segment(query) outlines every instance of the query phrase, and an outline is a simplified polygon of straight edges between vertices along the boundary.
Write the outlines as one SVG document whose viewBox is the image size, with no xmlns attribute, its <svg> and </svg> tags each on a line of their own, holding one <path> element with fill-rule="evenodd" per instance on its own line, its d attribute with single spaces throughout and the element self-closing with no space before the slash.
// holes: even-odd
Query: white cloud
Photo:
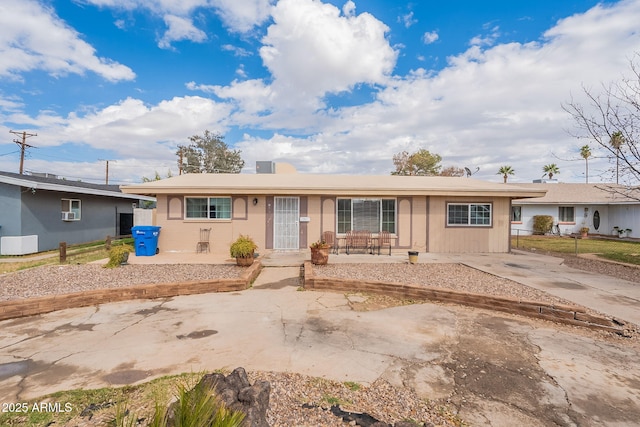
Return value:
<svg viewBox="0 0 640 427">
<path fill-rule="evenodd" d="M 176 41 L 187 40 L 194 42 L 202 42 L 208 39 L 205 32 L 196 28 L 190 20 L 185 18 L 172 15 L 165 15 L 164 20 L 168 28 L 157 45 L 162 48 L 170 48 L 172 42 Z"/>
<path fill-rule="evenodd" d="M 252 56 L 252 52 L 249 51 L 243 48 L 239 47 L 229 44 L 225 44 L 221 46 L 222 50 L 226 51 L 233 52 L 234 56 L 239 57 L 243 57 Z"/>
<path fill-rule="evenodd" d="M 356 7 L 355 3 L 351 0 L 348 0 L 344 5 L 342 9 L 344 16 L 351 17 L 355 16 Z"/>
<path fill-rule="evenodd" d="M 413 11 L 398 18 L 398 22 L 403 23 L 406 28 L 410 28 L 410 27 L 418 22 L 414 17 Z"/>
<path fill-rule="evenodd" d="M 359 83 L 378 84 L 385 82 L 394 68 L 397 55 L 386 38 L 388 27 L 368 13 L 345 16 L 334 6 L 315 0 L 281 0 L 273 9 L 272 17 L 274 21 L 263 40 L 264 46 L 259 50 L 263 61 L 273 77 L 273 90 L 277 94 L 279 102 L 290 107 L 320 108 L 317 97 L 349 90 Z"/>
<path fill-rule="evenodd" d="M 500 35 L 499 28 L 500 27 L 494 26 L 488 34 L 484 35 L 478 35 L 472 38 L 469 43 L 472 46 L 489 46 L 493 45 Z"/>
<path fill-rule="evenodd" d="M 39 2 L 28 0 L 4 0 L 0 5 L 0 76 L 19 79 L 21 73 L 36 70 L 43 70 L 55 76 L 70 74 L 78 74 L 82 75 L 86 72 L 93 72 L 110 81 L 131 80 L 135 78 L 134 72 L 128 67 L 107 58 L 98 57 L 94 48 L 81 39 L 81 35 L 64 23 L 52 9 L 43 7 Z"/>
<path fill-rule="evenodd" d="M 173 147 L 188 136 L 206 129 L 224 132 L 231 126 L 249 129 L 254 127 L 261 136 L 246 134 L 236 146 L 249 166 L 256 160 L 288 161 L 304 172 L 361 173 L 390 173 L 393 153 L 426 148 L 443 156 L 443 164 L 482 169 L 474 177 L 501 182 L 497 169 L 507 163 L 517 171 L 510 181 L 527 182 L 542 175 L 542 165 L 554 162 L 561 167 L 560 180 L 581 181 L 585 162 L 578 157 L 578 148 L 586 142 L 573 139 L 566 132 L 572 125 L 570 117 L 560 107 L 572 94 L 579 98 L 582 82 L 590 88 L 617 78 L 628 69 L 628 60 L 640 47 L 637 24 L 640 20 L 640 1 L 621 1 L 609 7 L 600 6 L 557 22 L 538 42 L 497 44 L 495 39 L 470 46 L 464 53 L 448 58 L 447 66 L 439 72 L 418 69 L 404 75 L 392 75 L 397 55 L 386 40 L 387 27 L 369 14 L 356 15 L 353 8 L 340 9 L 314 0 L 281 0 L 274 9 L 273 19 L 261 55 L 273 78 L 237 81 L 224 85 L 187 84 L 188 89 L 214 95 L 217 102 L 199 96 L 179 97 L 150 106 L 134 98 L 81 116 L 59 117 L 46 111 L 36 118 L 19 115 L 20 105 L 6 100 L 7 123 L 48 123 L 38 142 L 44 145 L 72 141 L 112 150 L 116 141 L 128 141 L 120 151 L 125 157 L 176 162 Z M 374 91 L 375 100 L 346 107 L 326 108 L 322 103 L 323 95 L 351 90 L 359 85 L 369 85 Z M 590 160 L 590 175 L 609 168 L 605 159 Z M 494 26 L 489 34 L 498 34 Z"/>
<path fill-rule="evenodd" d="M 169 48 L 174 41 L 188 40 L 195 42 L 202 42 L 207 39 L 206 34 L 193 23 L 193 13 L 198 9 L 212 9 L 220 18 L 226 27 L 235 32 L 245 33 L 262 24 L 269 18 L 272 0 L 79 0 L 88 4 L 118 10 L 132 11 L 138 9 L 148 11 L 162 18 L 167 25 L 167 29 L 159 39 L 159 46 L 163 48 Z M 116 24 L 120 29 L 123 25 L 122 20 L 117 20 Z"/>
<path fill-rule="evenodd" d="M 388 27 L 368 13 L 356 15 L 354 2 L 346 2 L 342 13 L 337 7 L 314 0 L 281 0 L 273 10 L 273 24 L 269 26 L 267 34 L 263 39 L 264 46 L 260 50 L 260 54 L 272 77 L 270 82 L 264 80 L 234 81 L 230 86 L 188 84 L 189 89 L 213 93 L 235 105 L 232 123 L 258 125 L 273 129 L 288 127 L 295 129 L 306 129 L 319 126 L 320 121 L 315 112 L 324 108 L 323 96 L 349 91 L 360 84 L 384 84 L 388 80 L 395 65 L 397 54 L 386 39 Z"/>
<path fill-rule="evenodd" d="M 45 111 L 33 118 L 20 113 L 7 114 L 5 121 L 19 124 L 27 128 L 37 129 L 38 137 L 37 146 L 42 148 L 56 146 L 66 143 L 75 143 L 84 144 L 94 149 L 110 150 L 125 158 L 135 158 L 141 160 L 162 158 L 156 145 L 166 146 L 172 149 L 179 143 L 185 143 L 188 136 L 209 129 L 225 133 L 227 129 L 226 120 L 230 113 L 230 106 L 205 98 L 194 96 L 185 96 L 162 101 L 155 105 L 147 105 L 139 99 L 128 98 L 118 103 L 80 115 L 72 113 L 64 117 Z"/>
<path fill-rule="evenodd" d="M 433 31 L 429 32 L 425 32 L 423 35 L 422 40 L 424 44 L 429 44 L 433 43 L 439 39 L 439 36 L 437 31 Z"/>
<path fill-rule="evenodd" d="M 617 78 L 628 69 L 628 60 L 635 51 L 640 51 L 640 35 L 636 30 L 640 18 L 640 1 L 625 1 L 610 7 L 597 6 L 586 13 L 562 20 L 547 32 L 541 42 L 498 44 L 490 48 L 485 44 L 473 46 L 461 54 L 448 59 L 449 65 L 439 73 L 417 70 L 405 76 L 398 76 L 384 84 L 375 102 L 315 113 L 318 131 L 309 137 L 287 138 L 277 137 L 262 139 L 248 137 L 240 145 L 246 153 L 263 160 L 271 147 L 279 147 L 274 153 L 279 160 L 293 162 L 300 170 L 330 172 L 390 173 L 392 154 L 404 150 L 413 151 L 425 147 L 444 156 L 443 164 L 482 169 L 475 177 L 498 181 L 497 169 L 503 164 L 511 164 L 517 172 L 511 181 L 529 182 L 542 175 L 542 165 L 554 162 L 561 166 L 560 180 L 583 181 L 584 163 L 578 156 L 578 147 L 586 142 L 574 140 L 566 131 L 572 126 L 571 117 L 560 108 L 571 96 L 582 93 L 581 84 L 593 87 Z M 597 170 L 604 171 L 609 167 L 605 159 L 591 159 L 592 181 Z M 286 76 L 295 81 L 297 75 L 289 73 L 285 70 L 274 70 L 275 77 Z M 497 38 L 498 29 L 493 26 L 491 34 Z"/>
<path fill-rule="evenodd" d="M 218 14 L 226 25 L 233 31 L 244 33 L 263 23 L 269 18 L 272 0 L 211 0 L 215 6 Z"/>
</svg>

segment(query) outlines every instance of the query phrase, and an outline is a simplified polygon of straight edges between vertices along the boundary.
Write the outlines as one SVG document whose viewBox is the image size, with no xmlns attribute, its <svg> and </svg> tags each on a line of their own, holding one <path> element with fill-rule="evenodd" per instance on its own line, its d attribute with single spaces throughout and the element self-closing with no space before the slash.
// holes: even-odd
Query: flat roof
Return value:
<svg viewBox="0 0 640 427">
<path fill-rule="evenodd" d="M 121 186 L 122 192 L 152 195 L 167 194 L 174 194 L 277 195 L 324 195 L 377 196 L 422 195 L 477 196 L 520 198 L 537 197 L 545 196 L 546 188 L 525 188 L 508 184 L 495 183 L 460 177 L 420 176 L 362 175 L 305 174 L 301 173 L 281 174 L 200 174 L 196 173 L 176 176 L 160 180 L 138 184 Z"/>
</svg>

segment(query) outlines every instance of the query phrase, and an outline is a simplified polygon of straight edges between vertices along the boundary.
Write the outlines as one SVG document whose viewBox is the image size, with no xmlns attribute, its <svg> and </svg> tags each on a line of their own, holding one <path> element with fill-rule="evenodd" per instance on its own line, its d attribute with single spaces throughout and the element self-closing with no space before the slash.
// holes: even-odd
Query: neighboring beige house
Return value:
<svg viewBox="0 0 640 427">
<path fill-rule="evenodd" d="M 614 226 L 624 230 L 630 229 L 629 237 L 640 237 L 640 191 L 636 188 L 628 188 L 611 184 L 558 183 L 532 183 L 528 184 L 512 184 L 525 189 L 538 190 L 547 190 L 546 196 L 540 198 L 530 199 L 514 200 L 512 208 L 512 234 L 518 234 L 522 235 L 531 234 L 533 229 L 533 215 L 551 215 L 554 219 L 554 224 L 558 224 L 561 234 L 579 233 L 581 227 L 589 227 L 589 234 L 596 234 L 613 236 L 617 235 Z M 629 197 L 610 191 L 613 189 L 620 193 L 627 193 L 636 198 Z"/>
<path fill-rule="evenodd" d="M 291 173 L 226 174 L 187 174 L 156 181 L 121 187 L 124 193 L 152 195 L 157 198 L 156 225 L 161 227 L 158 245 L 160 251 L 195 252 L 201 228 L 211 228 L 211 252 L 226 253 L 231 243 L 241 234 L 250 235 L 262 250 L 305 250 L 312 242 L 319 240 L 324 231 L 333 231 L 341 238 L 350 230 L 367 230 L 375 234 L 384 229 L 392 233 L 394 250 L 413 250 L 445 253 L 484 252 L 510 252 L 511 200 L 543 196 L 546 189 L 530 188 L 452 177 L 335 175 Z"/>
</svg>

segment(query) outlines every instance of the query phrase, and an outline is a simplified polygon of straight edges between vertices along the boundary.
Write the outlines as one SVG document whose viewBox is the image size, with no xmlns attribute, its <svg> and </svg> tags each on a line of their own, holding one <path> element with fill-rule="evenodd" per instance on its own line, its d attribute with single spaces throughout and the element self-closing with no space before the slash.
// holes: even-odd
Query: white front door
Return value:
<svg viewBox="0 0 640 427">
<path fill-rule="evenodd" d="M 299 197 L 275 197 L 274 202 L 274 249 L 283 250 L 295 250 L 299 249 Z"/>
</svg>

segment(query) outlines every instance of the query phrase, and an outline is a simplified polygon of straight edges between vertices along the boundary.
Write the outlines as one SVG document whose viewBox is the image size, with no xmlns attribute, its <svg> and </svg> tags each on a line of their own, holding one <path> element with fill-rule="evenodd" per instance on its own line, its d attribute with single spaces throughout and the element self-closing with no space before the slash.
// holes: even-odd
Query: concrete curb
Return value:
<svg viewBox="0 0 640 427">
<path fill-rule="evenodd" d="M 151 299 L 216 292 L 227 292 L 240 291 L 249 288 L 262 269 L 261 260 L 256 260 L 239 278 L 231 279 L 219 279 L 174 283 L 139 285 L 127 287 L 96 290 L 26 299 L 27 300 L 12 300 L 0 302 L 0 321 L 10 319 L 47 313 L 60 310 L 117 302 L 140 299 Z"/>
<path fill-rule="evenodd" d="M 309 261 L 304 262 L 304 289 L 379 294 L 409 300 L 426 300 L 463 305 L 552 321 L 597 330 L 611 332 L 621 335 L 625 335 L 624 322 L 602 316 L 588 314 L 582 307 L 559 304 L 550 304 L 542 302 L 522 300 L 511 298 L 461 292 L 440 288 L 400 283 L 317 277 L 314 273 L 313 264 Z"/>
</svg>

